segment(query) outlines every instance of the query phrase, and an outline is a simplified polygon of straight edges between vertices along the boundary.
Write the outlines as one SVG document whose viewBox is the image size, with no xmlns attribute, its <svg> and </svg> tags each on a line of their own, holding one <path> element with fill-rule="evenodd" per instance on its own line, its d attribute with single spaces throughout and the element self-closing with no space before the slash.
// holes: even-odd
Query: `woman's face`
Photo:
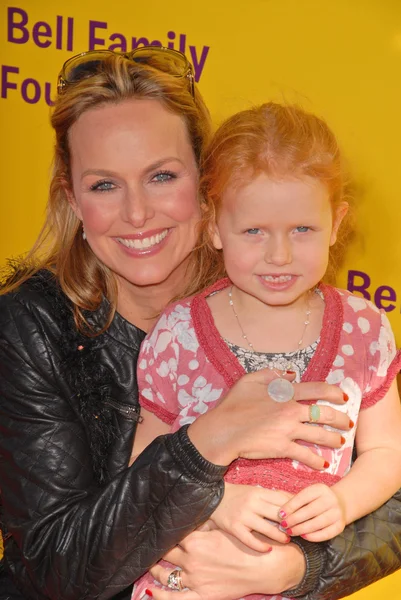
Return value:
<svg viewBox="0 0 401 600">
<path fill-rule="evenodd" d="M 116 104 L 104 105 L 84 112 L 71 128 L 69 134 L 71 158 L 72 190 L 69 194 L 71 204 L 76 214 L 82 221 L 88 243 L 98 258 L 116 274 L 120 285 L 126 288 L 152 286 L 168 282 L 174 286 L 182 281 L 188 257 L 194 247 L 196 239 L 195 227 L 200 217 L 198 194 L 198 170 L 185 123 L 180 116 L 170 113 L 157 100 L 133 99 Z"/>
</svg>

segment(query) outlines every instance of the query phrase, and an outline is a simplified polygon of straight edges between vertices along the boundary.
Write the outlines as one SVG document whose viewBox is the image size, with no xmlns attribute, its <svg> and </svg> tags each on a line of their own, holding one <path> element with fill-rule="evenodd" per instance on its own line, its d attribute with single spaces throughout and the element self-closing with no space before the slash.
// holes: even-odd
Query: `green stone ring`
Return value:
<svg viewBox="0 0 401 600">
<path fill-rule="evenodd" d="M 319 421 L 320 417 L 320 408 L 321 407 L 316 404 L 311 404 L 313 405 L 309 405 L 309 421 L 312 423 L 316 423 Z"/>
</svg>

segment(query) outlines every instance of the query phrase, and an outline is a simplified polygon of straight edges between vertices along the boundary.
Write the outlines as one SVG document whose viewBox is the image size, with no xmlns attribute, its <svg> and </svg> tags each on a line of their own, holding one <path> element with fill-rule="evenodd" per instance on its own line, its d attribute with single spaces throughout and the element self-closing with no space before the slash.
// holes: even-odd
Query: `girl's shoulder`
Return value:
<svg viewBox="0 0 401 600">
<path fill-rule="evenodd" d="M 385 311 L 379 308 L 368 299 L 358 296 L 344 289 L 336 288 L 331 288 L 341 303 L 343 314 L 343 330 L 348 333 L 352 333 L 354 336 L 358 334 L 366 338 L 372 338 L 376 339 L 380 336 L 383 329 L 392 334 L 392 330 Z"/>
<path fill-rule="evenodd" d="M 325 285 L 323 289 L 331 290 L 339 299 L 344 312 L 344 316 L 351 316 L 357 319 L 361 318 L 361 317 L 380 321 L 381 316 L 384 312 L 368 299 L 358 296 L 349 291 L 348 290 Z"/>
<path fill-rule="evenodd" d="M 167 320 L 173 321 L 180 320 L 188 321 L 190 317 L 192 308 L 196 304 L 201 303 L 210 295 L 219 291 L 230 285 L 229 279 L 225 278 L 220 280 L 215 283 L 199 293 L 173 302 L 167 305 L 167 306 L 162 312 L 154 327 L 157 327 L 159 323 L 165 324 Z"/>
</svg>

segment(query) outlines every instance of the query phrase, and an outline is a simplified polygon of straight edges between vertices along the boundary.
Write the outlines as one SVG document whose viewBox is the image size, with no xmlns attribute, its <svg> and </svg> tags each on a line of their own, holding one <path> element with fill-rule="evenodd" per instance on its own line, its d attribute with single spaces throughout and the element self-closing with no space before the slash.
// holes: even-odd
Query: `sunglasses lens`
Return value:
<svg viewBox="0 0 401 600">
<path fill-rule="evenodd" d="M 69 83 L 74 83 L 94 75 L 99 71 L 99 67 L 109 53 L 98 53 L 92 52 L 89 54 L 77 57 L 67 62 L 64 68 L 63 77 Z"/>
<path fill-rule="evenodd" d="M 168 73 L 177 76 L 183 76 L 188 72 L 189 64 L 185 56 L 171 50 L 168 50 L 157 47 L 151 47 L 147 47 L 139 48 L 130 54 L 130 58 L 137 63 L 148 65 L 160 71 Z"/>
</svg>

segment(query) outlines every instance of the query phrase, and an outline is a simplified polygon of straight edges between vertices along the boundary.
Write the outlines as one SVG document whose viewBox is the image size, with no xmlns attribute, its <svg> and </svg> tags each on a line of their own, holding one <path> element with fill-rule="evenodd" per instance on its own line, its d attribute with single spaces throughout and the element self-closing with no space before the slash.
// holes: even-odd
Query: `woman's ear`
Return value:
<svg viewBox="0 0 401 600">
<path fill-rule="evenodd" d="M 334 245 L 337 239 L 337 235 L 341 224 L 348 211 L 349 207 L 348 202 L 344 201 L 336 206 L 333 215 L 333 221 L 331 234 L 330 239 L 330 246 Z"/>
<path fill-rule="evenodd" d="M 74 194 L 73 191 L 67 181 L 66 180 L 63 184 L 64 193 L 65 193 L 68 201 L 71 207 L 78 219 L 82 221 L 82 214 L 79 206 L 77 202 Z"/>
</svg>

